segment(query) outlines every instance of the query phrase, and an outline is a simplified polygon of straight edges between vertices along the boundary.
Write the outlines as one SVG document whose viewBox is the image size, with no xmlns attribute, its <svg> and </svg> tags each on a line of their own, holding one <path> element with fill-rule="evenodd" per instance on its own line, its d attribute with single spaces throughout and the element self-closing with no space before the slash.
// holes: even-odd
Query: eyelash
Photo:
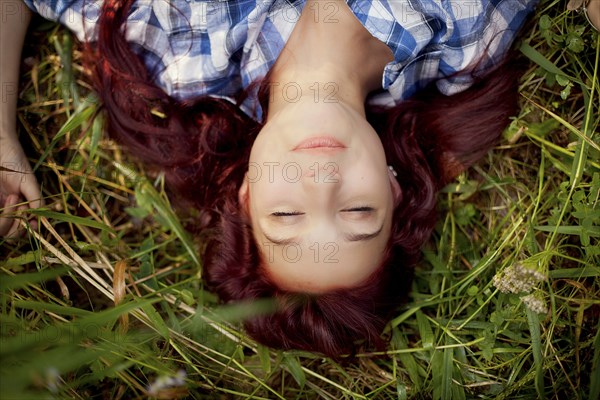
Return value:
<svg viewBox="0 0 600 400">
<path fill-rule="evenodd" d="M 298 211 L 293 211 L 289 212 L 275 212 L 271 213 L 272 216 L 277 217 L 282 217 L 295 216 L 302 215 L 305 213 Z M 347 209 L 342 210 L 342 212 L 370 212 L 374 211 L 374 208 L 367 206 L 362 206 L 360 207 L 355 207 Z"/>
<path fill-rule="evenodd" d="M 344 212 L 370 212 L 374 211 L 374 208 L 372 207 L 366 206 L 363 206 L 359 207 L 354 207 L 349 209 L 341 210 Z"/>
<path fill-rule="evenodd" d="M 304 213 L 297 211 L 293 211 L 289 212 L 275 212 L 271 213 L 272 216 L 277 217 L 295 216 L 299 215 L 303 215 Z"/>
</svg>

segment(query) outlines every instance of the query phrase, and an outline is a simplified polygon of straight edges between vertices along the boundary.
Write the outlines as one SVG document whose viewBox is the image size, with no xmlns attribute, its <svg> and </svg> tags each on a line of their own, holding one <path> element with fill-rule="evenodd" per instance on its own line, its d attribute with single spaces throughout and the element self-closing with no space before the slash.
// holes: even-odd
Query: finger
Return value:
<svg viewBox="0 0 600 400">
<path fill-rule="evenodd" d="M 596 30 L 600 32 L 600 0 L 590 0 L 586 7 L 587 16 L 590 23 L 594 26 Z"/>
<path fill-rule="evenodd" d="M 21 218 L 17 217 L 13 218 L 13 223 L 7 235 L 6 236 L 10 238 L 16 238 L 22 236 L 25 230 L 21 227 Z M 17 213 L 28 209 L 27 205 L 21 205 L 17 207 L 16 211 Z"/>
<path fill-rule="evenodd" d="M 39 185 L 33 173 L 25 175 L 25 181 L 20 188 L 21 192 L 25 198 L 29 203 L 29 207 L 34 208 L 38 208 L 43 205 L 43 201 Z"/>
<path fill-rule="evenodd" d="M 29 222 L 31 229 L 31 230 L 36 231 L 38 230 L 38 220 L 36 219 L 31 219 Z"/>
<path fill-rule="evenodd" d="M 11 230 L 14 220 L 12 217 L 3 217 L 1 216 L 11 212 L 15 205 L 18 201 L 18 196 L 14 194 L 11 194 L 6 197 L 3 207 L 3 211 L 0 215 L 0 236 L 4 236 Z"/>
<path fill-rule="evenodd" d="M 20 218 L 12 218 L 9 220 L 13 222 L 7 234 L 6 235 L 7 238 L 11 238 L 13 239 L 22 236 L 24 229 L 21 229 L 20 222 Z"/>
<path fill-rule="evenodd" d="M 12 224 L 14 220 L 11 218 L 4 217 L 0 217 L 0 237 L 4 237 L 8 233 L 11 228 Z"/>
</svg>

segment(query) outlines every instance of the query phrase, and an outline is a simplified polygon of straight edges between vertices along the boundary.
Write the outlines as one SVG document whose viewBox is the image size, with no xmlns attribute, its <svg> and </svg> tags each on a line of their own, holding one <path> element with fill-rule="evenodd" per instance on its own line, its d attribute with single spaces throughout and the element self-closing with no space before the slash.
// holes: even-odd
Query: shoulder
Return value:
<svg viewBox="0 0 600 400">
<path fill-rule="evenodd" d="M 471 74 L 473 66 L 485 69 L 491 69 L 502 61 L 523 25 L 537 4 L 538 0 L 392 0 L 382 1 L 376 9 L 366 1 L 356 0 L 356 4 L 361 4 L 362 9 L 368 9 L 370 17 L 365 18 L 365 24 L 377 24 L 378 28 L 370 28 L 375 32 L 383 27 L 385 31 L 375 35 L 388 44 L 395 54 L 395 62 L 387 66 L 384 76 L 383 85 L 396 103 L 407 99 L 433 82 L 437 82 L 438 89 L 443 93 L 449 95 L 465 90 L 472 84 Z"/>
</svg>

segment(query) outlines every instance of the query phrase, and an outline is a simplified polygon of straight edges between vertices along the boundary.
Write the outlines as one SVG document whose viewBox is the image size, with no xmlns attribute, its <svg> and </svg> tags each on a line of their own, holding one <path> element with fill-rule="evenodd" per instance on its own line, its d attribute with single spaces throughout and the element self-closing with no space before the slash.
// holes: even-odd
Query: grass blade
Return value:
<svg viewBox="0 0 600 400">
<path fill-rule="evenodd" d="M 434 342 L 434 335 L 431 326 L 428 319 L 421 311 L 417 311 L 416 315 L 417 319 L 418 327 L 421 338 L 423 348 L 426 350 L 432 350 Z"/>
<path fill-rule="evenodd" d="M 282 364 L 284 364 L 287 368 L 287 369 L 301 388 L 305 386 L 306 382 L 306 376 L 299 361 L 297 357 L 289 354 L 285 354 Z"/>
<path fill-rule="evenodd" d="M 441 379 L 441 398 L 444 400 L 448 400 L 452 399 L 452 384 L 453 362 L 453 354 L 454 350 L 451 348 L 445 348 L 443 354 L 442 376 Z"/>
<path fill-rule="evenodd" d="M 542 54 L 528 44 L 526 43 L 522 43 L 519 49 L 522 53 L 532 61 L 547 71 L 554 74 L 561 75 L 567 78 L 573 82 L 582 83 L 581 80 L 567 74 L 549 60 Z"/>
<path fill-rule="evenodd" d="M 414 386 L 414 390 L 418 392 L 422 384 L 417 363 L 412 353 L 399 353 L 397 357 L 406 370 L 408 374 L 410 379 Z M 403 335 L 397 328 L 394 328 L 392 341 L 396 349 L 404 349 L 408 348 L 408 344 Z"/>
<path fill-rule="evenodd" d="M 146 179 L 141 177 L 131 169 L 119 163 L 114 162 L 114 166 L 130 179 L 136 181 L 136 198 L 142 207 L 150 207 L 158 213 L 166 227 L 172 231 L 182 243 L 193 263 L 196 267 L 200 267 L 201 263 L 194 244 L 188 233 L 183 227 L 174 212 L 171 206 L 166 201 Z"/>
<path fill-rule="evenodd" d="M 543 368 L 542 361 L 541 338 L 539 324 L 540 326 L 538 315 L 533 311 L 526 307 L 526 309 L 528 324 L 530 332 L 532 352 L 534 360 L 535 370 L 535 387 L 539 399 L 545 399 L 544 386 Z"/>
<path fill-rule="evenodd" d="M 110 227 L 103 223 L 86 218 L 76 216 L 52 211 L 42 208 L 36 209 L 30 209 L 26 211 L 29 213 L 38 216 L 43 217 L 57 221 L 66 222 L 77 225 L 86 226 L 106 231 L 115 234 L 114 229 Z"/>
<path fill-rule="evenodd" d="M 4 274 L 0 275 L 0 291 L 13 290 L 25 287 L 29 285 L 50 280 L 67 273 L 67 269 L 63 267 L 63 268 L 48 269 L 32 273 L 21 273 L 17 275 L 10 276 Z"/>
</svg>

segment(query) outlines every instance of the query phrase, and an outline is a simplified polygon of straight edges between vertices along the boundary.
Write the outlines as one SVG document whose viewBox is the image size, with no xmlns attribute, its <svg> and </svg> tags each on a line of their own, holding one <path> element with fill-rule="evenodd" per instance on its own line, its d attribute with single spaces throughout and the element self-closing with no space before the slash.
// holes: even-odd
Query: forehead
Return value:
<svg viewBox="0 0 600 400">
<path fill-rule="evenodd" d="M 293 242 L 288 244 L 278 245 L 268 241 L 263 235 L 258 245 L 262 258 L 262 267 L 273 282 L 282 289 L 297 292 L 320 293 L 343 288 L 351 288 L 359 285 L 375 272 L 382 263 L 389 234 L 389 231 L 377 238 L 367 242 L 347 242 L 343 240 L 338 240 L 323 242 Z"/>
</svg>

